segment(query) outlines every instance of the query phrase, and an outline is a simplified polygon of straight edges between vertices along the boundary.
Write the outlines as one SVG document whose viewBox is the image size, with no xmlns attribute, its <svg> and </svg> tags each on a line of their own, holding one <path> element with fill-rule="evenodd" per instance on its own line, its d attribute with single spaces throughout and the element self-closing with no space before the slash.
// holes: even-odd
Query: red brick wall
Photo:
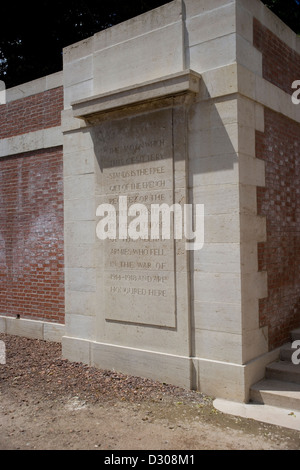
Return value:
<svg viewBox="0 0 300 470">
<path fill-rule="evenodd" d="M 61 112 L 63 108 L 63 87 L 60 87 L 10 102 L 5 105 L 0 106 L 0 138 L 5 138 L 52 127 L 59 126 L 61 121 Z"/>
<path fill-rule="evenodd" d="M 50 149 L 42 150 L 0 159 L 0 314 L 14 316 L 18 314 L 24 318 L 39 319 L 64 323 L 64 279 L 63 216 L 63 154 L 61 146 Z"/>
<path fill-rule="evenodd" d="M 256 133 L 256 157 L 266 161 L 266 188 L 258 188 L 257 196 L 258 200 L 258 215 L 266 216 L 267 224 L 267 242 L 259 244 L 259 270 L 268 271 L 268 298 L 260 300 L 260 322 L 261 326 L 269 325 L 269 346 L 271 350 L 290 340 L 290 330 L 300 326 L 300 189 L 300 124 L 290 120 L 282 115 L 265 108 L 265 133 Z"/>
<path fill-rule="evenodd" d="M 300 78 L 300 55 L 294 50 L 289 47 L 267 28 L 254 18 L 253 30 L 254 36 L 254 45 L 262 54 L 263 77 L 289 94 L 293 93 L 291 86 L 294 81 Z"/>
<path fill-rule="evenodd" d="M 63 210 L 63 157 L 62 146 L 0 158 L 0 315 L 15 316 L 64 323 L 64 256 L 63 235 L 64 231 Z M 63 86 L 16 100 L 0 106 L 0 138 L 7 138 L 61 125 L 61 112 L 63 108 Z"/>
<path fill-rule="evenodd" d="M 265 108 L 265 133 L 256 132 L 256 157 L 266 161 L 266 188 L 258 188 L 257 194 L 258 206 L 258 215 L 266 216 L 267 226 L 267 242 L 258 245 L 259 269 L 268 272 L 268 298 L 260 300 L 260 325 L 269 327 L 269 348 L 273 349 L 290 340 L 290 330 L 300 326 L 300 209 L 299 205 L 300 189 L 300 125 L 278 113 Z M 254 45 L 262 54 L 263 79 L 264 78 L 290 95 L 293 93 L 292 84 L 295 80 L 300 78 L 300 55 L 288 46 L 255 18 L 253 25 Z"/>
</svg>

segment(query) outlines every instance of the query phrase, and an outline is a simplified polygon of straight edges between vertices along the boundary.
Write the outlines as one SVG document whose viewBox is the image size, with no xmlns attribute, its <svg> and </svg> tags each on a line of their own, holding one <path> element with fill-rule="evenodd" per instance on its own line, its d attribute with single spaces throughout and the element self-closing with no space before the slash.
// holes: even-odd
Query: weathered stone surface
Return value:
<svg viewBox="0 0 300 470">
<path fill-rule="evenodd" d="M 172 109 L 167 109 L 140 116 L 105 122 L 93 129 L 93 137 L 97 162 L 97 173 L 96 192 L 99 197 L 98 202 L 110 204 L 116 209 L 117 240 L 101 240 L 97 242 L 99 250 L 103 250 L 104 256 L 103 276 L 104 282 L 104 314 L 107 319 L 161 326 L 175 327 L 176 319 L 176 306 L 174 242 L 173 230 L 170 230 L 170 238 L 166 240 L 155 240 L 151 240 L 151 204 L 167 204 L 171 206 L 174 202 L 174 176 Z M 134 240 L 130 236 L 130 224 L 133 218 L 127 218 L 127 211 L 134 204 L 142 204 L 148 209 L 144 217 L 146 225 L 145 239 Z M 120 197 L 126 198 L 126 208 L 120 205 Z M 124 231 L 126 239 L 119 239 L 120 230 Z M 137 227 L 137 231 L 143 230 L 143 227 Z"/>
</svg>

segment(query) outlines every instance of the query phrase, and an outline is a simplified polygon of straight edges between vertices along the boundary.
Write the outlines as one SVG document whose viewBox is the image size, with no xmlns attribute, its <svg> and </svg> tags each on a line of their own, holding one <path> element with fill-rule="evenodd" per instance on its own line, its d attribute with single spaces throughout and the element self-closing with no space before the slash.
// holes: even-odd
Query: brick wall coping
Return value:
<svg viewBox="0 0 300 470">
<path fill-rule="evenodd" d="M 6 103 L 10 102 L 33 95 L 44 92 L 48 90 L 53 89 L 59 87 L 63 85 L 63 71 L 48 75 L 35 80 L 10 88 L 6 89 Z"/>
</svg>

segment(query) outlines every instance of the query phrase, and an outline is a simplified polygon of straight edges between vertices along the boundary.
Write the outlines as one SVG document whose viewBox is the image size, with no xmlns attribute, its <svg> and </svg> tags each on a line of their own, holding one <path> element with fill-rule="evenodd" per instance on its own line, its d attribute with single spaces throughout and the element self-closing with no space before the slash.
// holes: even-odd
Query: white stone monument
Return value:
<svg viewBox="0 0 300 470">
<path fill-rule="evenodd" d="M 263 105 L 276 109 L 278 96 L 287 113 L 295 113 L 291 100 L 262 78 L 262 55 L 253 45 L 253 21 L 254 15 L 274 30 L 276 21 L 258 0 L 176 0 L 157 9 L 97 34 L 64 50 L 65 109 L 63 113 L 64 155 L 66 297 L 66 326 L 63 341 L 63 357 L 89 364 L 197 389 L 212 395 L 247 402 L 250 385 L 264 376 L 265 365 L 274 357 L 268 351 L 267 328 L 259 325 L 258 302 L 267 295 L 267 277 L 265 272 L 258 272 L 257 244 L 266 240 L 266 220 L 257 215 L 256 186 L 264 186 L 264 162 L 255 158 L 255 131 L 264 129 Z M 176 239 L 172 225 L 170 240 L 120 238 L 101 240 L 97 235 L 97 227 L 101 219 L 96 210 L 103 204 L 114 205 L 116 216 L 125 216 L 119 206 L 120 199 L 129 206 L 142 203 L 150 214 L 152 204 L 204 205 L 204 246 L 198 250 L 186 250 L 185 239 Z"/>
</svg>

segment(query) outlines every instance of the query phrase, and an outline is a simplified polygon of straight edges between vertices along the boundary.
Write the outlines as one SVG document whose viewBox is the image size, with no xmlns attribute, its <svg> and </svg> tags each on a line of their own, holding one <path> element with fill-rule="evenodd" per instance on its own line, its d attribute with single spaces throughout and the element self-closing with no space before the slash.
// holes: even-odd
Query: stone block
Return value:
<svg viewBox="0 0 300 470">
<path fill-rule="evenodd" d="M 67 152 L 67 148 L 64 154 L 64 177 L 83 175 L 90 174 L 94 172 L 95 165 L 94 160 L 94 153 L 92 149 L 86 149 L 80 150 L 73 152 Z"/>
<path fill-rule="evenodd" d="M 71 361 L 85 364 L 90 365 L 90 353 L 91 343 L 89 340 L 85 340 L 71 337 L 63 336 L 62 341 L 62 357 Z"/>
<path fill-rule="evenodd" d="M 256 240 L 257 243 L 266 241 L 266 221 L 265 217 L 263 217 L 247 214 L 241 214 L 241 242 L 247 242 Z"/>
<path fill-rule="evenodd" d="M 255 129 L 258 131 L 263 132 L 265 131 L 264 118 L 264 107 L 261 105 L 257 103 L 255 105 Z"/>
<path fill-rule="evenodd" d="M 61 70 L 60 72 L 54 73 L 50 75 L 46 76 L 46 90 L 48 90 L 53 89 L 58 87 L 63 86 L 63 73 Z"/>
<path fill-rule="evenodd" d="M 24 319 L 19 319 L 6 317 L 6 334 L 19 336 L 23 336 L 29 338 L 35 339 L 39 339 L 43 340 L 43 321 L 35 321 Z"/>
<path fill-rule="evenodd" d="M 96 52 L 133 39 L 138 38 L 154 31 L 159 30 L 178 22 L 182 21 L 182 0 L 176 0 L 160 7 L 116 25 L 112 28 L 107 29 L 99 32 L 94 35 L 94 51 Z"/>
<path fill-rule="evenodd" d="M 236 35 L 233 33 L 226 36 L 210 40 L 194 46 L 190 48 L 190 68 L 201 74 L 206 71 L 226 66 L 236 62 Z"/>
<path fill-rule="evenodd" d="M 267 332 L 268 330 L 266 326 L 265 328 L 263 328 L 252 330 L 244 331 L 243 338 L 243 356 L 244 364 L 254 359 L 267 353 L 268 351 L 268 337 Z"/>
<path fill-rule="evenodd" d="M 0 316 L 0 332 L 5 334 L 6 332 L 6 317 L 4 317 Z"/>
<path fill-rule="evenodd" d="M 89 244 L 84 242 L 80 244 L 74 244 L 71 239 L 65 248 L 65 259 L 67 267 L 76 268 L 96 268 L 97 264 L 100 260 L 97 256 L 98 253 L 94 244 L 92 243 Z"/>
<path fill-rule="evenodd" d="M 44 92 L 46 90 L 46 86 L 47 78 L 42 76 L 41 78 L 22 84 L 16 86 L 11 88 L 7 89 L 7 93 L 6 98 L 7 103 L 33 95 Z"/>
<path fill-rule="evenodd" d="M 228 3 L 215 9 L 206 11 L 187 19 L 186 24 L 187 33 L 189 38 L 189 45 L 190 47 L 216 38 L 225 36 L 235 32 L 236 28 L 235 15 L 235 4 L 234 2 Z"/>
<path fill-rule="evenodd" d="M 204 219 L 204 239 L 205 243 L 239 243 L 240 239 L 240 231 L 239 216 L 236 212 L 235 214 L 206 215 Z"/>
<path fill-rule="evenodd" d="M 64 68 L 69 63 L 83 58 L 93 53 L 94 47 L 94 36 L 93 36 L 66 47 L 63 50 L 63 58 Z"/>
<path fill-rule="evenodd" d="M 141 37 L 135 38 L 118 44 L 107 49 L 100 50 L 94 54 L 94 94 L 99 94 L 145 82 L 175 73 L 184 69 L 183 45 L 183 32 L 182 21 L 172 24 L 156 31 L 145 34 Z M 160 44 L 159 50 L 156 44 Z"/>
<path fill-rule="evenodd" d="M 240 3 L 241 2 L 237 2 L 236 5 L 236 30 L 237 34 L 244 38 L 246 40 L 251 44 L 253 44 L 253 17 L 250 11 L 245 9 Z"/>
<path fill-rule="evenodd" d="M 190 366 L 191 360 L 187 357 L 178 356 L 169 354 L 163 354 L 156 352 L 122 347 L 110 344 L 93 343 L 91 352 L 92 354 L 92 364 L 103 369 L 112 369 L 118 372 L 122 371 L 123 373 L 148 378 L 166 383 L 174 384 L 181 387 L 191 388 L 191 381 Z"/>
<path fill-rule="evenodd" d="M 241 278 L 241 282 L 242 294 L 244 300 L 254 298 L 262 299 L 268 296 L 267 272 L 259 272 L 255 273 L 243 273 Z"/>
<path fill-rule="evenodd" d="M 242 37 L 238 35 L 237 38 L 237 61 L 240 65 L 244 66 L 256 74 L 262 76 L 262 54 L 250 43 Z"/>
<path fill-rule="evenodd" d="M 88 79 L 84 81 L 79 83 L 76 83 L 65 88 L 64 97 L 64 108 L 66 109 L 71 108 L 72 103 L 81 99 L 87 98 L 93 95 L 94 84 L 94 80 L 92 79 Z"/>
<path fill-rule="evenodd" d="M 239 147 L 239 132 L 243 133 L 244 129 L 236 123 L 232 123 L 221 127 L 212 128 L 191 133 L 189 137 L 190 151 L 189 155 L 190 159 L 209 157 L 209 156 L 214 157 L 220 155 L 229 155 L 238 151 Z M 249 137 L 245 131 L 246 137 Z"/>
<path fill-rule="evenodd" d="M 208 395 L 214 397 L 217 395 L 221 398 L 244 402 L 248 400 L 248 394 L 245 385 L 245 366 L 240 364 L 236 364 L 200 358 L 196 358 L 193 362 L 197 371 L 198 381 L 198 390 L 199 390 Z"/>
<path fill-rule="evenodd" d="M 71 313 L 66 312 L 65 320 L 66 326 L 66 331 L 70 337 L 73 337 L 77 339 L 85 339 L 91 341 L 95 340 L 95 320 L 94 316 L 83 315 Z"/>
<path fill-rule="evenodd" d="M 65 133 L 63 137 L 63 141 L 64 149 L 66 153 L 77 153 L 77 155 L 79 151 L 89 150 L 93 149 L 93 143 L 92 136 L 89 129 L 83 129 L 79 132 L 73 132 Z"/>
<path fill-rule="evenodd" d="M 75 199 L 71 200 L 65 200 L 64 209 L 64 213 L 65 221 L 68 222 L 77 221 L 81 221 L 85 220 L 87 221 L 91 221 L 95 219 L 95 201 L 92 199 Z"/>
<path fill-rule="evenodd" d="M 65 330 L 65 325 L 58 324 L 54 323 L 45 322 L 44 324 L 44 328 L 43 337 L 45 341 L 47 341 L 61 343 Z"/>
<path fill-rule="evenodd" d="M 207 273 L 195 272 L 193 276 L 193 284 L 194 290 L 193 297 L 195 301 L 204 302 L 211 302 L 238 303 L 241 301 L 240 282 L 241 282 L 239 273 Z"/>
<path fill-rule="evenodd" d="M 239 176 L 241 184 L 257 186 L 265 186 L 265 162 L 259 159 L 255 159 L 251 156 L 239 153 Z"/>
<path fill-rule="evenodd" d="M 62 145 L 63 139 L 60 127 L 55 127 L 48 129 L 40 130 L 10 137 L 0 140 L 0 158 L 22 153 L 43 149 L 49 148 Z"/>
<path fill-rule="evenodd" d="M 237 63 L 232 63 L 210 70 L 205 71 L 203 70 L 200 72 L 198 68 L 200 68 L 199 63 L 197 68 L 192 69 L 201 73 L 202 79 L 199 95 L 199 99 L 207 99 L 225 96 L 230 94 L 237 93 L 240 88 L 240 76 L 242 72 L 240 72 L 240 68 Z"/>
<path fill-rule="evenodd" d="M 240 249 L 240 243 L 213 243 L 205 242 L 204 246 L 201 250 L 193 252 L 192 257 L 194 270 L 205 273 L 239 273 L 241 268 Z"/>
<path fill-rule="evenodd" d="M 228 184 L 226 185 L 220 185 L 219 184 L 217 188 L 216 185 L 212 185 L 197 187 L 190 191 L 190 201 L 194 204 L 204 204 L 204 209 L 205 215 L 211 215 L 230 214 L 237 213 L 240 207 L 239 204 L 239 186 L 234 184 Z"/>
<path fill-rule="evenodd" d="M 226 184 L 237 184 L 239 176 L 238 155 L 230 153 L 232 154 L 224 154 L 216 156 L 210 156 L 198 158 L 194 158 L 190 163 L 189 170 L 189 179 L 190 183 L 193 187 Z"/>
<path fill-rule="evenodd" d="M 250 185 L 242 185 L 241 183 L 240 187 L 239 196 L 239 204 L 240 202 L 239 208 L 241 212 L 241 213 L 245 214 L 256 215 L 257 213 L 257 191 L 256 186 Z"/>
<path fill-rule="evenodd" d="M 66 289 L 71 291 L 88 292 L 96 292 L 96 272 L 94 268 L 70 268 L 70 267 L 66 269 L 65 279 Z"/>
<path fill-rule="evenodd" d="M 232 98 L 228 97 L 228 99 L 220 99 L 208 100 L 197 102 L 190 108 L 189 119 L 188 124 L 190 133 L 214 129 L 219 129 L 227 125 L 231 125 L 238 122 L 238 102 L 237 98 Z"/>
<path fill-rule="evenodd" d="M 210 11 L 221 9 L 226 6 L 231 4 L 235 4 L 233 0 L 203 0 L 200 2 L 197 0 L 184 0 L 184 2 L 186 18 L 188 18 L 199 15 L 203 14 Z"/>
<path fill-rule="evenodd" d="M 212 330 L 199 330 L 195 329 L 195 356 L 207 359 L 232 363 L 242 363 L 242 334 Z"/>
<path fill-rule="evenodd" d="M 93 292 L 89 292 L 75 291 L 67 290 L 65 294 L 65 303 L 66 305 L 65 310 L 68 315 L 78 315 L 91 317 L 96 315 L 96 294 Z"/>
<path fill-rule="evenodd" d="M 202 330 L 203 334 L 207 330 L 211 332 L 218 331 L 216 332 L 223 331 L 224 333 L 240 335 L 242 330 L 241 311 L 241 305 L 237 303 L 214 302 L 196 301 L 194 303 L 194 326 L 196 331 Z M 199 346 L 201 343 L 200 337 L 198 334 Z"/>
<path fill-rule="evenodd" d="M 72 202 L 78 199 L 85 200 L 91 200 L 90 195 L 94 193 L 95 183 L 95 177 L 93 173 L 79 175 L 75 175 L 69 176 L 64 178 L 64 184 L 66 197 L 64 198 L 68 201 Z M 95 212 L 94 215 L 95 218 Z"/>
<path fill-rule="evenodd" d="M 64 67 L 64 87 L 67 88 L 73 85 L 87 81 L 93 79 L 93 55 L 90 55 L 83 58 L 70 62 L 66 63 Z"/>
<path fill-rule="evenodd" d="M 244 274 L 250 273 L 254 273 L 258 272 L 258 253 L 257 242 L 255 241 L 249 241 L 245 243 L 242 243 L 240 246 L 241 265 L 241 269 Z"/>
<path fill-rule="evenodd" d="M 77 220 L 79 221 L 65 222 L 65 239 L 67 243 L 76 246 L 83 244 L 91 244 L 95 242 L 96 236 L 96 226 L 95 221 L 86 220 L 88 221 Z"/>
</svg>

